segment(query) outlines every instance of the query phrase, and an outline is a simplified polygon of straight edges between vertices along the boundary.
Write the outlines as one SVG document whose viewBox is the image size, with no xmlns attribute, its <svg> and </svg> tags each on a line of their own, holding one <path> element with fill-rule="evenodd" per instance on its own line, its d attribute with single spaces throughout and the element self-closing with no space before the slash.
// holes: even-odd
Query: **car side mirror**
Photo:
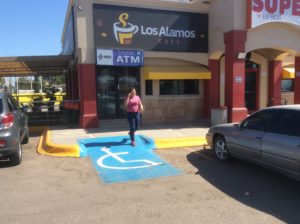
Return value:
<svg viewBox="0 0 300 224">
<path fill-rule="evenodd" d="M 244 128 L 244 122 L 242 120 L 240 123 L 239 121 L 238 127 L 242 129 Z"/>
</svg>

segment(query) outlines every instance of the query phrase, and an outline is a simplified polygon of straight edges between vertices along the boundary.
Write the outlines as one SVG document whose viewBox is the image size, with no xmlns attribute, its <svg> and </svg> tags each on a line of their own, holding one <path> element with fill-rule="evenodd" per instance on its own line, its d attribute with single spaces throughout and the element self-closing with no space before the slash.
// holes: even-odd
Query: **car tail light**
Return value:
<svg viewBox="0 0 300 224">
<path fill-rule="evenodd" d="M 14 119 L 13 113 L 7 113 L 9 114 L 5 114 L 2 119 L 2 123 L 1 121 L 3 127 L 5 128 L 9 128 L 13 125 Z"/>
<path fill-rule="evenodd" d="M 0 147 L 1 147 L 5 146 L 7 142 L 4 140 L 0 140 Z"/>
</svg>

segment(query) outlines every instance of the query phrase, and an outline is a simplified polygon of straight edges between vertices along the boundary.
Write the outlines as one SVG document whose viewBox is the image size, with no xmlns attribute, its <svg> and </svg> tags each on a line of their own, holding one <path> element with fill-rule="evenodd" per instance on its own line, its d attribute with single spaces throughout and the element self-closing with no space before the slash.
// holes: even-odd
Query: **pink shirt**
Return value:
<svg viewBox="0 0 300 224">
<path fill-rule="evenodd" d="M 127 111 L 130 112 L 138 112 L 139 108 L 139 106 L 141 103 L 140 97 L 136 95 L 134 97 L 130 98 L 129 99 L 127 107 Z"/>
</svg>

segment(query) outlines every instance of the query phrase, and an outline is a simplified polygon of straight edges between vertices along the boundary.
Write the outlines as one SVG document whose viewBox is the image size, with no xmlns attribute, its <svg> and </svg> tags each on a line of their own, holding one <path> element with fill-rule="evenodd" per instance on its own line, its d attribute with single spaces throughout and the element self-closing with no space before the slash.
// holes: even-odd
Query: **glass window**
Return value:
<svg viewBox="0 0 300 224">
<path fill-rule="evenodd" d="M 62 91 L 65 91 L 66 87 L 66 79 L 65 75 L 45 75 L 43 76 L 27 76 L 5 77 L 1 77 L 0 80 L 0 91 L 1 91 L 13 94 L 28 94 L 44 92 L 45 89 L 54 86 Z"/>
<path fill-rule="evenodd" d="M 4 112 L 3 111 L 3 98 L 0 98 L 0 113 Z"/>
<path fill-rule="evenodd" d="M 294 91 L 294 80 L 292 79 L 285 79 L 281 80 L 281 91 L 285 92 L 290 91 Z"/>
<path fill-rule="evenodd" d="M 13 108 L 13 107 L 11 103 L 7 97 L 7 101 L 8 107 L 10 112 L 14 111 Z"/>
<path fill-rule="evenodd" d="M 160 80 L 160 95 L 178 95 L 199 94 L 199 80 Z"/>
<path fill-rule="evenodd" d="M 280 117 L 277 121 L 278 122 L 272 122 L 272 123 L 269 128 L 268 131 L 273 133 L 285 135 L 300 137 L 300 111 L 292 110 L 282 110 L 282 113 Z"/>
<path fill-rule="evenodd" d="M 11 102 L 13 104 L 14 104 L 15 107 L 19 107 L 17 106 L 19 105 L 16 99 L 11 95 L 7 95 L 7 96 Z"/>
<path fill-rule="evenodd" d="M 275 110 L 265 110 L 256 113 L 247 118 L 242 124 L 242 127 L 248 129 L 254 130 L 265 131 L 272 120 L 274 120 L 277 115 L 275 114 L 277 114 Z"/>
<path fill-rule="evenodd" d="M 145 83 L 145 94 L 148 95 L 153 95 L 153 91 L 152 82 L 153 84 L 152 80 L 146 80 Z"/>
<path fill-rule="evenodd" d="M 18 109 L 19 107 L 18 103 L 16 101 L 12 96 L 9 95 L 7 96 L 8 102 L 10 109 L 14 111 Z"/>
</svg>

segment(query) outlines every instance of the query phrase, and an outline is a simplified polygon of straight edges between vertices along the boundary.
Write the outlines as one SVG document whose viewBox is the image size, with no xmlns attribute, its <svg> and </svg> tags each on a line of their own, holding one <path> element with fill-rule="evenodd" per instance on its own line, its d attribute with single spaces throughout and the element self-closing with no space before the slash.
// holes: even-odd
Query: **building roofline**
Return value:
<svg viewBox="0 0 300 224">
<path fill-rule="evenodd" d="M 71 12 L 72 7 L 74 4 L 74 0 L 69 0 L 69 2 L 67 12 L 65 18 L 63 29 L 61 38 L 61 42 L 63 45 L 63 42 L 66 30 L 67 25 Z"/>
<path fill-rule="evenodd" d="M 70 55 L 46 55 L 44 56 L 25 56 L 7 57 L 0 57 L 0 62 L 7 62 L 24 61 L 55 61 L 59 60 L 66 61 L 70 60 L 73 57 Z"/>
</svg>

